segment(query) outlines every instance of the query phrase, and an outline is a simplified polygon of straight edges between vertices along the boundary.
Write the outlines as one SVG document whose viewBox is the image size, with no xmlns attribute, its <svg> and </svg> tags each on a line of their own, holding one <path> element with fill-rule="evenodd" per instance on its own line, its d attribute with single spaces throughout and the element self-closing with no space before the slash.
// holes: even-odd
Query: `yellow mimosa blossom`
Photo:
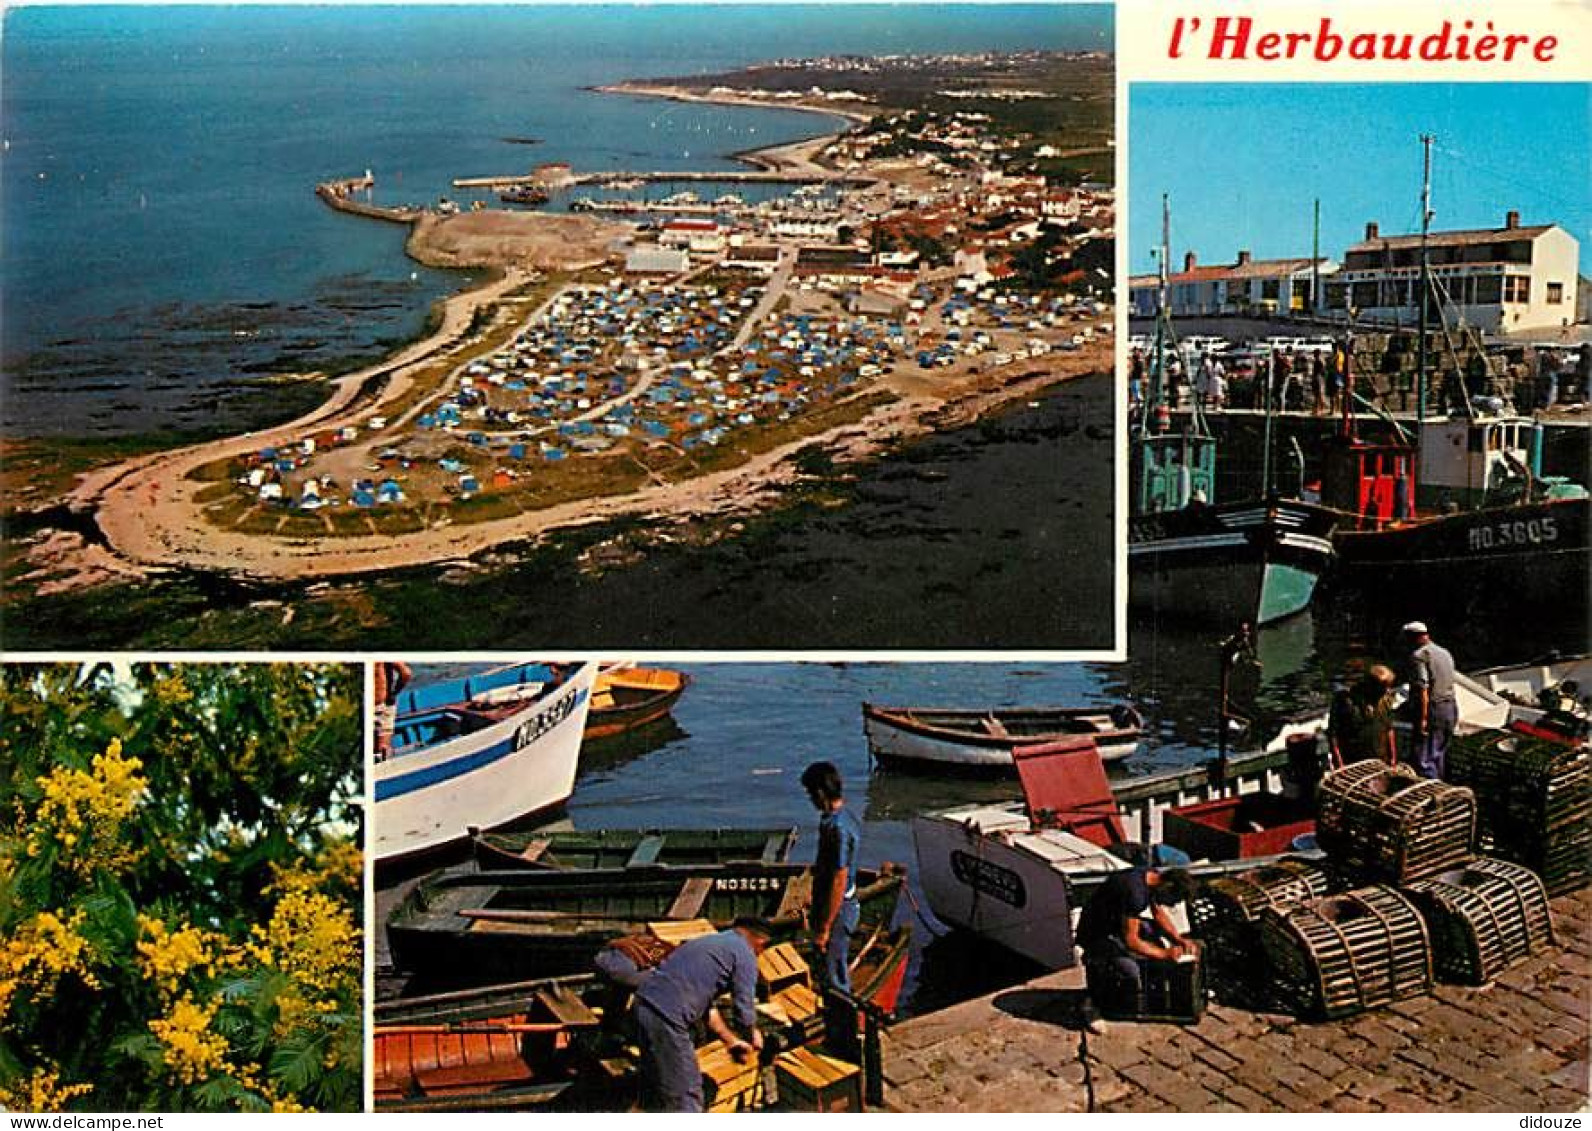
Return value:
<svg viewBox="0 0 1592 1131">
<path fill-rule="evenodd" d="M 222 954 L 225 941 L 221 936 L 190 926 L 170 932 L 160 919 L 138 915 L 141 937 L 136 944 L 140 968 L 146 978 L 155 983 L 163 996 L 174 996 L 182 979 L 191 972 L 214 973 Z"/>
<path fill-rule="evenodd" d="M 104 753 L 94 756 L 90 772 L 61 766 L 36 781 L 44 796 L 31 818 L 27 851 L 30 856 L 37 856 L 45 844 L 52 840 L 73 851 L 65 858 L 68 868 L 85 877 L 97 866 L 114 870 L 135 859 L 135 851 L 118 843 L 118 829 L 147 793 L 147 785 L 138 772 L 143 768 L 140 759 L 123 757 L 120 739 L 112 739 Z"/>
<path fill-rule="evenodd" d="M 252 928 L 256 940 L 248 948 L 256 960 L 289 974 L 300 987 L 320 993 L 335 994 L 358 978 L 360 963 L 360 933 L 347 906 L 316 891 L 293 890 L 281 897 L 267 926 Z"/>
<path fill-rule="evenodd" d="M 223 1065 L 228 1046 L 224 1038 L 208 1031 L 217 1008 L 217 1002 L 202 1007 L 194 1002 L 191 995 L 185 994 L 172 1007 L 167 1017 L 150 1021 L 149 1028 L 163 1044 L 165 1062 L 173 1077 L 185 1084 L 197 1083 L 207 1078 Z"/>
<path fill-rule="evenodd" d="M 87 986 L 95 988 L 100 984 L 88 967 L 92 954 L 85 939 L 76 932 L 85 919 L 81 910 L 64 920 L 55 911 L 44 911 L 24 922 L 0 948 L 0 1017 L 4 1016 L 17 990 L 26 989 L 37 995 L 51 993 L 62 975 L 75 975 Z"/>
<path fill-rule="evenodd" d="M 65 1085 L 60 1084 L 58 1071 L 39 1067 L 31 1076 L 8 1087 L 0 1084 L 0 1108 L 14 1112 L 49 1113 L 61 1111 L 66 1103 L 76 1096 L 90 1094 L 94 1086 L 88 1083 Z"/>
</svg>

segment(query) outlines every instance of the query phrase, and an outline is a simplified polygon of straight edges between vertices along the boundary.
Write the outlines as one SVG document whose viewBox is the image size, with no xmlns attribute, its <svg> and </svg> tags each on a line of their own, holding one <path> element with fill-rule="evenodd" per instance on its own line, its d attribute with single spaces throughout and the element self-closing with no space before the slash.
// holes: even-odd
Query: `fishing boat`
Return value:
<svg viewBox="0 0 1592 1131">
<path fill-rule="evenodd" d="M 644 930 L 650 924 L 704 920 L 723 927 L 744 914 L 772 919 L 782 938 L 794 935 L 811 900 L 812 873 L 805 864 L 736 862 L 721 864 L 635 869 L 552 871 L 512 870 L 481 871 L 469 866 L 440 871 L 417 883 L 386 921 L 388 941 L 396 969 L 440 981 L 476 983 L 556 975 L 586 970 L 599 947 L 610 939 Z M 859 898 L 864 926 L 893 921 L 902 886 L 901 872 L 889 866 L 878 871 L 859 869 Z"/>
<path fill-rule="evenodd" d="M 375 797 L 373 853 L 378 863 L 429 851 L 466 839 L 470 827 L 490 829 L 555 811 L 567 801 L 573 790 L 578 756 L 596 672 L 594 663 L 560 667 L 541 664 L 509 665 L 486 673 L 406 690 L 398 699 L 391 756 L 376 765 L 372 778 Z"/>
<path fill-rule="evenodd" d="M 1469 674 L 1455 683 L 1482 685 L 1509 705 L 1508 729 L 1561 741 L 1585 741 L 1592 726 L 1592 656 L 1583 655 L 1564 657 L 1553 656 L 1525 664 L 1496 667 Z"/>
<path fill-rule="evenodd" d="M 499 198 L 502 203 L 532 206 L 539 206 L 547 203 L 551 198 L 549 193 L 545 189 L 532 185 L 523 185 L 500 191 Z"/>
<path fill-rule="evenodd" d="M 1268 464 L 1257 500 L 1222 502 L 1216 500 L 1216 442 L 1197 397 L 1181 432 L 1171 430 L 1172 393 L 1167 374 L 1169 359 L 1181 357 L 1169 318 L 1169 207 L 1164 197 L 1156 332 L 1149 362 L 1149 385 L 1135 423 L 1132 453 L 1137 484 L 1129 526 L 1130 604 L 1156 616 L 1230 627 L 1273 623 L 1306 610 L 1334 555 L 1330 537 L 1337 517 L 1324 509 L 1279 499 L 1271 490 Z M 1270 452 L 1270 415 L 1268 411 L 1266 451 Z"/>
<path fill-rule="evenodd" d="M 655 724 L 668 715 L 689 684 L 689 677 L 678 671 L 621 664 L 602 666 L 597 677 L 585 729 L 585 738 L 588 743 L 606 741 Z"/>
<path fill-rule="evenodd" d="M 1142 720 L 1133 708 L 1124 704 L 1109 708 L 1064 708 L 1048 707 L 977 709 L 922 707 L 885 707 L 864 702 L 862 710 L 870 756 L 882 767 L 920 770 L 1014 772 L 1012 752 L 1016 746 L 1042 744 L 1079 734 L 1092 736 L 1103 761 L 1112 762 L 1126 758 L 1136 750 L 1142 735 Z"/>
<path fill-rule="evenodd" d="M 583 870 L 640 868 L 752 861 L 770 864 L 785 862 L 798 836 L 796 828 L 730 829 L 667 829 L 574 831 L 472 832 L 472 843 L 476 862 L 482 870 L 503 869 Z"/>
<path fill-rule="evenodd" d="M 1323 455 L 1320 503 L 1341 516 L 1333 535 L 1337 581 L 1365 601 L 1407 609 L 1418 606 L 1427 622 L 1468 623 L 1484 617 L 1494 624 L 1522 617 L 1533 622 L 1585 626 L 1592 565 L 1588 491 L 1564 478 L 1542 474 L 1543 427 L 1536 421 L 1509 413 L 1479 413 L 1473 400 L 1463 400 L 1463 412 L 1443 418 L 1428 417 L 1429 345 L 1452 342 L 1443 297 L 1435 285 L 1425 244 L 1430 222 L 1431 136 L 1426 137 L 1421 205 L 1423 221 L 1419 272 L 1415 435 L 1355 394 L 1353 365 L 1348 367 L 1340 426 Z M 1355 409 L 1357 401 L 1382 417 L 1383 434 L 1373 440 L 1362 437 Z M 1426 325 L 1429 310 L 1438 311 L 1444 323 L 1433 332 Z M 1343 353 L 1354 358 L 1352 334 Z"/>
</svg>

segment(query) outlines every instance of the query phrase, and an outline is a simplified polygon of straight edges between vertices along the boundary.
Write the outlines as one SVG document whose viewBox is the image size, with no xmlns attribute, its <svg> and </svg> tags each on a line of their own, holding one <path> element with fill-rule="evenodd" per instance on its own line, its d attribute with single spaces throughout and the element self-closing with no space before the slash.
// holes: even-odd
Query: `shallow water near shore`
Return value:
<svg viewBox="0 0 1592 1131">
<path fill-rule="evenodd" d="M 255 396 L 261 375 L 347 365 L 417 335 L 434 300 L 465 285 L 460 273 L 429 270 L 403 256 L 403 228 L 333 213 L 312 194 L 317 180 L 375 171 L 378 203 L 434 203 L 458 176 L 513 173 L 545 161 L 568 161 L 583 169 L 734 169 L 728 154 L 822 133 L 830 119 L 793 111 L 691 105 L 599 93 L 585 88 L 618 80 L 708 73 L 780 55 L 1110 46 L 1110 7 L 1062 11 L 1046 4 L 978 7 L 714 6 L 697 9 L 616 7 L 28 8 L 6 12 L 0 59 L 4 135 L 0 355 L 6 376 L 5 427 L 21 435 L 86 435 L 260 426 L 287 418 L 281 407 Z"/>
</svg>

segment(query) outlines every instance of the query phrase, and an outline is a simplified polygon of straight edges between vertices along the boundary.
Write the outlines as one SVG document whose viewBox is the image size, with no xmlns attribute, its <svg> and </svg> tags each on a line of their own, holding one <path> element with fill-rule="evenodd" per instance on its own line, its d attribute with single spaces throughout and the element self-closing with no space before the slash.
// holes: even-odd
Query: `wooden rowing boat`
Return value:
<svg viewBox="0 0 1592 1131">
<path fill-rule="evenodd" d="M 972 709 L 921 707 L 887 707 L 863 703 L 864 728 L 872 758 L 883 767 L 921 770 L 1014 773 L 1012 751 L 1019 746 L 1047 744 L 1084 733 L 1093 737 L 1103 762 L 1125 759 L 1139 746 L 1143 722 L 1132 708 L 1122 704 L 1113 708 L 1063 708 L 1051 707 Z"/>
<path fill-rule="evenodd" d="M 757 915 L 774 920 L 781 938 L 795 936 L 811 898 L 811 871 L 805 864 L 734 862 L 724 864 L 560 871 L 448 869 L 425 878 L 398 904 L 386 923 L 394 967 L 434 983 L 465 985 L 565 974 L 587 970 L 597 950 L 612 938 L 639 932 L 651 924 L 705 919 L 722 928 L 741 915 Z M 903 875 L 889 865 L 880 871 L 859 870 L 859 897 L 864 928 L 893 921 Z"/>
<path fill-rule="evenodd" d="M 374 1094 L 377 1109 L 420 1111 L 496 1111 L 538 1109 L 624 1110 L 634 1100 L 637 1074 L 631 1044 L 617 1018 L 626 997 L 591 974 L 532 980 L 377 1003 L 374 1012 Z M 788 944 L 765 951 L 759 963 L 759 1026 L 782 1047 L 811 1046 L 823 1040 L 826 1019 L 805 959 Z M 877 924 L 854 939 L 850 974 L 857 997 L 892 1014 L 910 954 L 910 928 Z M 706 1075 L 722 1050 L 714 1042 L 698 1051 Z M 712 927 L 700 922 L 692 928 L 705 933 Z"/>
<path fill-rule="evenodd" d="M 786 861 L 798 835 L 795 828 L 659 829 L 631 830 L 483 832 L 471 831 L 475 859 L 481 869 L 619 869 L 753 861 L 770 864 Z"/>
</svg>

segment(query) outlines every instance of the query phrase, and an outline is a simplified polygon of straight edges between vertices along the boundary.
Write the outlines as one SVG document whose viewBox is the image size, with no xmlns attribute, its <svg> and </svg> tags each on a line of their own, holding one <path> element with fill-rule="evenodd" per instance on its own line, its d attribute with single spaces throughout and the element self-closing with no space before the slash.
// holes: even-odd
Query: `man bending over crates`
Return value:
<svg viewBox="0 0 1592 1131">
<path fill-rule="evenodd" d="M 743 916 L 728 930 L 692 938 L 679 945 L 640 983 L 635 995 L 634 1013 L 642 1056 L 643 1101 L 649 1111 L 700 1112 L 704 1110 L 703 1084 L 692 1029 L 703 1021 L 739 1061 L 759 1055 L 764 1041 L 756 1023 L 757 957 L 767 945 L 772 929 L 766 920 Z M 716 996 L 731 993 L 735 1023 L 746 1035 L 745 1040 L 736 1034 L 713 1006 Z"/>
<path fill-rule="evenodd" d="M 1096 1008 L 1106 1016 L 1133 1017 L 1144 1013 L 1145 963 L 1174 961 L 1199 955 L 1196 944 L 1180 935 L 1168 909 L 1194 895 L 1195 883 L 1187 871 L 1139 867 L 1112 873 L 1085 905 L 1076 936 L 1083 951 L 1090 997 Z"/>
</svg>

